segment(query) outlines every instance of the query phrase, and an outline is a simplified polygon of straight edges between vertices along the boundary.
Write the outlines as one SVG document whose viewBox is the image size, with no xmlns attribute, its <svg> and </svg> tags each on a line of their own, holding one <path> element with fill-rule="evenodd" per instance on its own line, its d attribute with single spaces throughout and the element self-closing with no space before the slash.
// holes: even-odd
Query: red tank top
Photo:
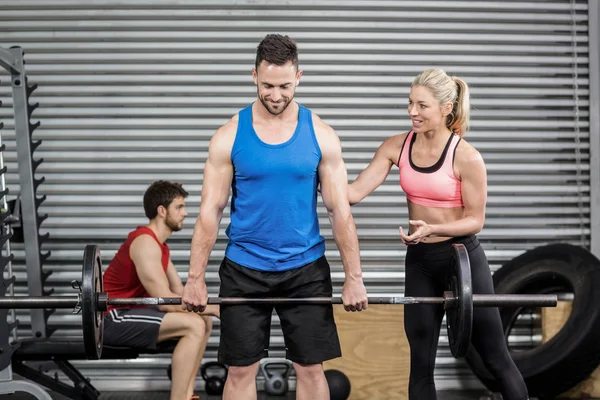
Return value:
<svg viewBox="0 0 600 400">
<path fill-rule="evenodd" d="M 120 247 L 118 251 L 106 270 L 103 275 L 103 280 L 104 290 L 108 295 L 109 298 L 127 298 L 150 297 L 139 279 L 133 262 L 130 257 L 129 251 L 132 242 L 138 237 L 145 234 L 149 235 L 154 238 L 161 248 L 162 252 L 162 257 L 161 261 L 164 272 L 166 271 L 170 260 L 170 251 L 166 243 L 161 243 L 154 233 L 150 228 L 143 226 L 139 226 L 134 231 L 130 232 L 126 240 Z M 119 306 L 123 308 L 133 308 L 141 306 Z M 108 312 L 117 307 L 109 306 Z"/>
</svg>

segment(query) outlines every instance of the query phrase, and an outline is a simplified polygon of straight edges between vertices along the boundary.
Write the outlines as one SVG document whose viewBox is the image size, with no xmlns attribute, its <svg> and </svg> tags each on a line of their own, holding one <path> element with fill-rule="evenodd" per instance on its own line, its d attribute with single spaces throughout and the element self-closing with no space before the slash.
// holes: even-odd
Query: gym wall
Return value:
<svg viewBox="0 0 600 400">
<path fill-rule="evenodd" d="M 418 2 L 370 0 L 320 1 L 108 1 L 4 0 L 0 6 L 0 47 L 23 46 L 29 82 L 39 84 L 31 100 L 41 104 L 31 119 L 42 123 L 33 136 L 44 141 L 33 157 L 45 159 L 37 172 L 46 179 L 38 193 L 48 195 L 40 211 L 49 215 L 40 231 L 51 235 L 44 248 L 53 252 L 44 269 L 53 271 L 46 289 L 54 288 L 56 294 L 72 293 L 70 281 L 81 278 L 81 260 L 84 244 L 99 243 L 106 267 L 131 228 L 146 223 L 142 207 L 142 194 L 153 179 L 181 180 L 190 193 L 186 226 L 169 241 L 175 265 L 186 280 L 192 227 L 199 208 L 203 169 L 211 134 L 256 96 L 251 74 L 257 44 L 266 33 L 287 33 L 298 41 L 303 76 L 295 98 L 318 113 L 340 136 L 351 181 L 366 167 L 382 140 L 411 128 L 406 106 L 410 82 L 423 68 L 438 67 L 469 82 L 472 99 L 472 123 L 465 138 L 481 152 L 488 168 L 487 224 L 479 236 L 489 258 L 492 270 L 526 250 L 547 243 L 564 241 L 589 248 L 590 216 L 587 0 Z M 367 289 L 371 295 L 403 294 L 405 248 L 399 240 L 398 226 L 407 227 L 406 201 L 398 183 L 398 171 L 395 166 L 383 185 L 352 210 L 357 225 Z M 169 387 L 165 369 L 171 360 L 165 356 L 121 361 L 73 362 L 98 388 L 165 389 Z M 438 389 L 482 388 L 464 361 L 452 359 L 443 328 L 435 368 Z M 9 80 L 0 74 L 0 119 L 6 123 L 1 137 L 6 146 L 7 182 L 13 198 L 19 192 Z M 343 270 L 322 203 L 318 210 L 333 272 L 336 296 L 341 293 Z M 219 238 L 210 259 L 207 278 L 211 297 L 218 295 L 218 265 L 224 253 L 229 212 L 225 210 Z M 59 309 L 48 319 L 55 336 L 80 335 L 80 316 Z M 528 347 L 542 340 L 534 328 L 538 315 L 524 315 L 509 342 L 515 347 Z M 16 293 L 26 293 L 27 279 L 22 245 L 14 244 Z M 285 353 L 277 316 L 273 317 L 271 356 L 282 357 Z M 219 325 L 217 321 L 204 359 L 215 360 L 219 337 Z M 18 312 L 21 337 L 29 334 L 29 312 Z"/>
</svg>

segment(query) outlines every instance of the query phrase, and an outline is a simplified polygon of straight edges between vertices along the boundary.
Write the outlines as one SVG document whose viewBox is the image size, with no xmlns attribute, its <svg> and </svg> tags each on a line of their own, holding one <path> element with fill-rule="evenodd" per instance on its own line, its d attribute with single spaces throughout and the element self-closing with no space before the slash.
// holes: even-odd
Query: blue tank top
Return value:
<svg viewBox="0 0 600 400">
<path fill-rule="evenodd" d="M 311 111 L 300 105 L 297 126 L 293 135 L 287 142 L 273 145 L 262 141 L 252 127 L 252 104 L 239 111 L 237 131 L 231 154 L 234 172 L 232 183 L 231 219 L 226 231 L 229 241 L 224 255 L 234 262 L 249 268 L 264 271 L 283 271 L 299 267 L 314 261 L 323 256 L 325 251 L 324 239 L 320 234 L 317 210 L 318 165 L 321 159 L 321 153 L 314 131 Z"/>
</svg>

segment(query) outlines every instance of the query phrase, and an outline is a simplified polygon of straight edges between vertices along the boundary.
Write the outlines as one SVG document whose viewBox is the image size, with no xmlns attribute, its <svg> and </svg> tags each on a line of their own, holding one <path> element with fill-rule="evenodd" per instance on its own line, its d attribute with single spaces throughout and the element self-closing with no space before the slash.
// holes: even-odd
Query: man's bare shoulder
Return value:
<svg viewBox="0 0 600 400">
<path fill-rule="evenodd" d="M 312 111 L 313 128 L 314 126 L 315 134 L 319 135 L 332 136 L 338 137 L 336 136 L 338 136 L 334 129 L 328 124 L 321 119 L 319 115 L 313 112 Z"/>
<path fill-rule="evenodd" d="M 316 138 L 322 152 L 327 152 L 332 150 L 336 151 L 341 148 L 341 142 L 339 137 L 335 130 L 329 125 L 322 120 L 317 114 L 313 112 L 312 114 L 313 126 Z"/>
<path fill-rule="evenodd" d="M 234 139 L 237 131 L 238 123 L 238 114 L 236 114 L 223 125 L 219 127 L 213 135 L 213 140 L 224 141 Z"/>
<path fill-rule="evenodd" d="M 140 256 L 149 257 L 158 256 L 160 260 L 160 258 L 162 255 L 162 251 L 159 245 L 156 241 L 151 235 L 147 234 L 141 234 L 132 241 L 130 247 L 130 255 L 133 259 L 136 256 Z"/>
<path fill-rule="evenodd" d="M 236 114 L 228 121 L 223 125 L 217 129 L 217 130 L 213 135 L 210 142 L 209 149 L 209 153 L 215 153 L 228 154 L 230 153 L 234 143 L 237 131 L 238 123 L 238 114 Z"/>
</svg>

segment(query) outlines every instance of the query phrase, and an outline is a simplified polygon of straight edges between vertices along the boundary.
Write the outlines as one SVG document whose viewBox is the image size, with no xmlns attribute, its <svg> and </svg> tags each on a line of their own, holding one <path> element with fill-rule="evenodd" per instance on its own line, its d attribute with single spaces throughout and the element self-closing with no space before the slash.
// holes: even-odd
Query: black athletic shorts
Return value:
<svg viewBox="0 0 600 400">
<path fill-rule="evenodd" d="M 291 305 L 220 305 L 220 341 L 218 359 L 221 363 L 232 366 L 248 366 L 268 356 L 272 313 L 274 307 L 279 316 L 286 346 L 286 358 L 300 364 L 316 364 L 341 356 L 341 350 L 332 304 L 295 304 Z M 219 296 L 227 297 L 332 297 L 332 285 L 329 265 L 324 255 L 319 259 L 302 267 L 281 272 L 265 272 L 241 266 L 226 258 L 222 261 L 219 272 L 221 283 Z"/>
<path fill-rule="evenodd" d="M 146 307 L 144 308 L 120 309 L 114 309 L 107 313 L 104 320 L 104 332 L 103 341 L 106 346 L 127 347 L 156 350 L 159 329 L 166 312 L 161 311 L 156 307 Z"/>
</svg>

